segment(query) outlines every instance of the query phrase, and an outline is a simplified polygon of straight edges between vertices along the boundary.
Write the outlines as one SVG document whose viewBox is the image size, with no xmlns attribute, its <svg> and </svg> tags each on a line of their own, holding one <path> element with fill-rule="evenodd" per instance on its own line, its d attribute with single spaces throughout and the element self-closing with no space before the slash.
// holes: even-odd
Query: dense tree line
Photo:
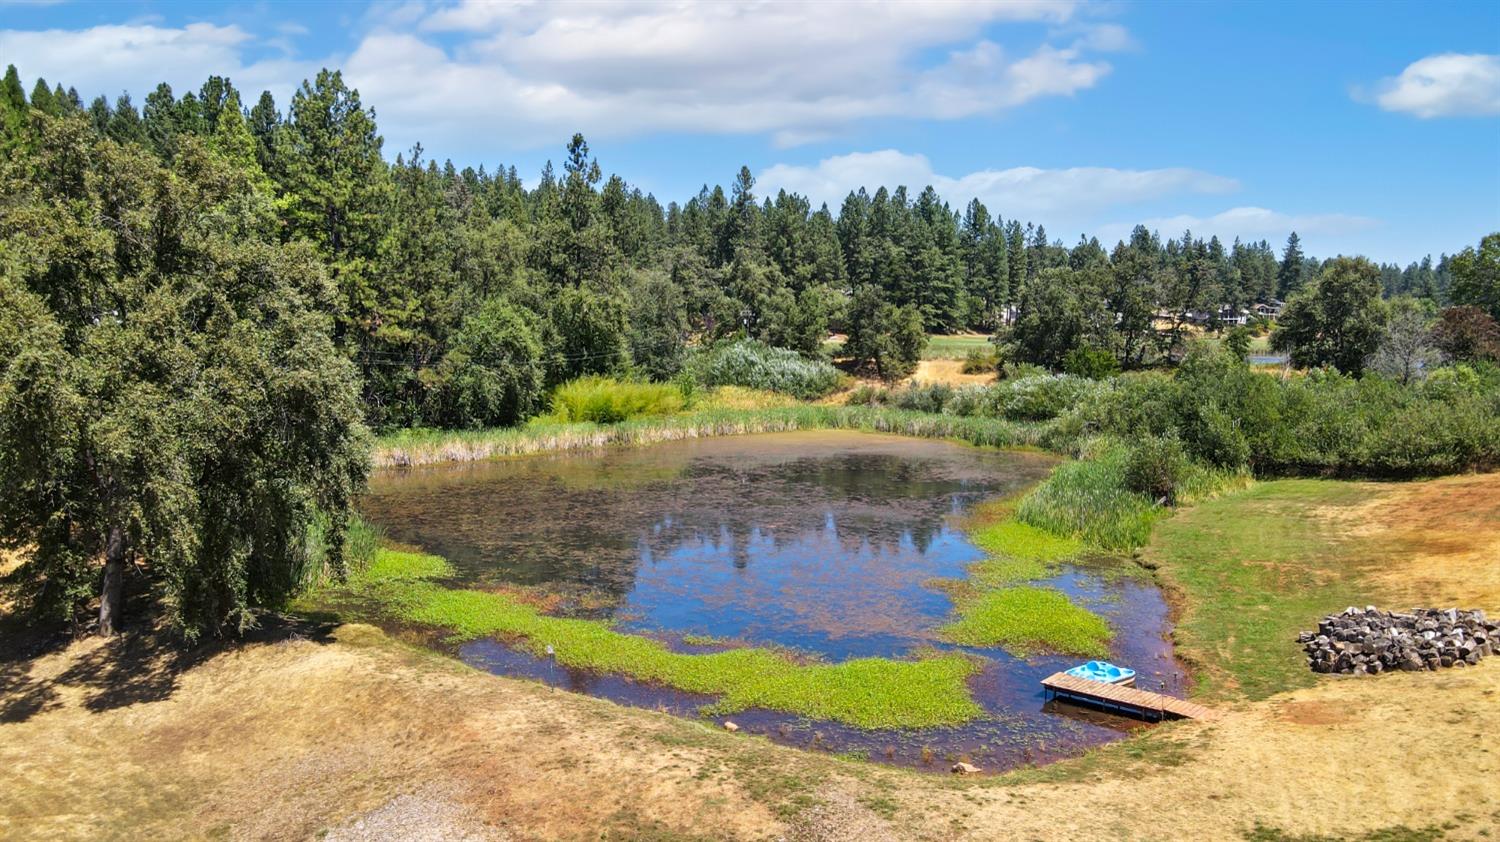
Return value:
<svg viewBox="0 0 1500 842">
<path fill-rule="evenodd" d="M 374 114 L 333 70 L 301 84 L 283 112 L 268 92 L 248 105 L 228 79 L 214 77 L 181 97 L 163 83 L 137 107 L 128 95 L 84 103 L 76 92 L 38 80 L 28 95 L 14 66 L 0 82 L 0 547 L 27 548 L 26 562 L 0 582 L 21 607 L 61 617 L 98 595 L 100 630 L 117 627 L 127 570 L 138 570 L 170 620 L 189 635 L 245 628 L 254 608 L 284 601 L 313 569 L 340 568 L 343 525 L 364 475 L 366 427 L 505 425 L 536 415 L 552 388 L 588 375 L 730 378 L 750 369 L 758 382 L 835 376 L 826 366 L 805 364 L 837 330 L 851 363 L 890 379 L 911 370 L 929 331 L 988 330 L 1014 359 L 1093 375 L 1178 361 L 1198 323 L 1273 297 L 1290 299 L 1276 341 L 1302 363 L 1413 376 L 1433 351 L 1468 360 L 1500 356 L 1500 234 L 1454 256 L 1399 271 L 1351 257 L 1322 262 L 1305 257 L 1294 234 L 1279 257 L 1267 242 L 1229 243 L 1188 233 L 1167 241 L 1141 227 L 1111 250 L 1092 238 L 1067 248 L 1033 223 L 1001 218 L 977 200 L 955 211 L 928 186 L 912 198 L 905 187 L 852 192 L 835 213 L 794 194 L 758 197 L 752 173 L 667 205 L 601 169 L 581 135 L 569 142 L 560 173 L 549 163 L 530 189 L 513 168 L 460 168 L 430 159 L 419 145 L 387 162 Z"/>
<path fill-rule="evenodd" d="M 1298 293 L 1322 272 L 1322 263 L 1304 255 L 1294 233 L 1279 256 L 1265 241 L 1227 243 L 1186 233 L 1167 241 L 1141 227 L 1110 250 L 1093 238 L 1065 247 L 1038 224 L 1001 217 L 978 200 L 954 210 L 929 186 L 912 196 L 905 187 L 852 192 L 835 213 L 793 193 L 759 197 L 749 169 L 742 168 L 728 189 L 707 186 L 685 201 L 665 204 L 603 171 L 580 135 L 568 145 L 560 174 L 548 163 L 534 189 L 526 189 L 514 167 L 462 168 L 430 159 L 420 145 L 387 163 L 374 114 L 335 72 L 325 71 L 296 90 L 284 114 L 268 92 L 247 106 L 229 80 L 215 77 L 180 97 L 165 83 L 148 94 L 139 110 L 128 95 L 84 104 L 75 92 L 38 80 L 29 98 L 12 67 L 0 95 L 5 148 L 23 150 L 38 142 L 31 113 L 84 121 L 101 138 L 148 150 L 170 167 L 190 137 L 210 143 L 274 201 L 277 241 L 310 243 L 337 287 L 336 341 L 359 368 L 368 420 L 377 427 L 416 425 L 470 426 L 512 423 L 539 409 L 545 390 L 579 375 L 636 373 L 661 380 L 677 373 L 689 345 L 740 335 L 815 356 L 831 330 L 849 333 L 848 353 L 880 375 L 903 375 L 915 362 L 922 332 L 1005 329 L 1003 339 L 1018 358 L 1059 368 L 1074 350 L 1110 354 L 1126 370 L 1179 359 L 1196 320 Z M 1381 290 L 1446 303 L 1452 277 L 1445 257 L 1407 267 L 1379 266 Z"/>
</svg>

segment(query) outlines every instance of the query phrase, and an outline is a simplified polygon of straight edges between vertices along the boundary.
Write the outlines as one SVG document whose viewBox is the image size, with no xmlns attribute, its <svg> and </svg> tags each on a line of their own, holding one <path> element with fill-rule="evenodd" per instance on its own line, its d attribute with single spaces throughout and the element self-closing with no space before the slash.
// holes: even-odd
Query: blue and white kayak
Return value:
<svg viewBox="0 0 1500 842">
<path fill-rule="evenodd" d="M 1091 661 L 1067 670 L 1065 674 L 1078 678 L 1119 685 L 1130 685 L 1134 683 L 1136 675 L 1134 670 L 1117 666 L 1107 662 L 1097 661 Z"/>
</svg>

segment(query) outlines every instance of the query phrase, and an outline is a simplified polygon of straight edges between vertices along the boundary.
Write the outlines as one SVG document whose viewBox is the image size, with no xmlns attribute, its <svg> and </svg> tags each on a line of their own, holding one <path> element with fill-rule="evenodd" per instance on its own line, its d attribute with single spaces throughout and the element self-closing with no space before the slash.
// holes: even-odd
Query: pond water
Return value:
<svg viewBox="0 0 1500 842">
<path fill-rule="evenodd" d="M 584 455 L 556 455 L 377 473 L 360 508 L 389 538 L 446 557 L 458 572 L 457 583 L 473 587 L 518 586 L 545 592 L 558 615 L 613 619 L 618 629 L 654 637 L 682 651 L 710 651 L 733 645 L 783 646 L 831 662 L 864 656 L 905 657 L 922 647 L 953 648 L 936 637 L 954 605 L 930 580 L 963 577 L 967 565 L 984 557 L 956 523 L 975 502 L 1020 491 L 1043 478 L 1056 462 L 1048 456 L 980 449 L 936 441 L 848 432 L 805 432 L 693 440 Z M 1130 720 L 1058 702 L 1043 703 L 1039 679 L 1082 660 L 1074 657 L 1015 658 L 1001 649 L 965 648 L 984 660 L 969 686 L 989 717 L 958 727 L 875 732 L 768 711 L 748 711 L 731 716 L 745 730 L 798 746 L 865 754 L 878 761 L 946 769 L 948 759 L 963 756 L 990 769 L 1067 756 L 1141 726 Z M 1046 582 L 1105 617 L 1115 629 L 1114 660 L 1139 671 L 1138 687 L 1180 693 L 1184 677 L 1167 644 L 1168 608 L 1155 586 L 1123 573 L 1119 561 L 1064 566 Z M 462 645 L 459 654 L 468 663 L 497 673 L 524 676 L 616 701 L 694 716 L 710 699 L 628 679 L 567 669 L 492 639 Z"/>
</svg>

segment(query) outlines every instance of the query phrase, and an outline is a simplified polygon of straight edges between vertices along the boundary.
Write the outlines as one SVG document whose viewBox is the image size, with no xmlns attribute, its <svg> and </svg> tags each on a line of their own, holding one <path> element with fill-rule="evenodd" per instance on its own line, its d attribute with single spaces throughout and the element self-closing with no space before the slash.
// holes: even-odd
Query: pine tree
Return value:
<svg viewBox="0 0 1500 842">
<path fill-rule="evenodd" d="M 30 99 L 30 107 L 45 114 L 52 116 L 61 116 L 61 107 L 55 97 L 54 93 L 44 78 L 39 78 L 34 86 Z"/>
<path fill-rule="evenodd" d="M 1305 258 L 1300 247 L 1300 239 L 1295 231 L 1289 235 L 1277 276 L 1277 297 L 1284 300 L 1302 288 L 1304 281 L 1304 264 Z"/>
<path fill-rule="evenodd" d="M 373 112 L 363 109 L 357 91 L 346 87 L 339 72 L 324 70 L 312 82 L 304 81 L 292 100 L 287 128 L 285 165 L 274 172 L 287 199 L 286 219 L 291 233 L 311 241 L 326 261 L 344 297 L 340 329 L 341 341 L 363 348 L 367 337 L 379 328 L 382 318 L 371 283 L 372 265 L 377 253 L 383 227 L 381 212 L 389 190 L 386 166 L 381 156 L 382 139 L 377 133 Z"/>
<path fill-rule="evenodd" d="M 275 187 L 259 163 L 257 143 L 244 118 L 237 92 L 230 88 L 222 105 L 217 112 L 215 127 L 209 145 L 239 171 L 245 173 L 261 192 L 270 197 Z"/>
<path fill-rule="evenodd" d="M 1027 277 L 1026 240 L 1020 221 L 1012 218 L 1005 228 L 1006 249 L 1008 258 L 1009 287 L 1012 297 L 1018 295 Z"/>
<path fill-rule="evenodd" d="M 142 118 L 134 106 L 128 94 L 122 94 L 116 101 L 108 131 L 108 136 L 117 143 L 128 144 L 147 145 L 149 141 Z"/>
<path fill-rule="evenodd" d="M 732 187 L 730 204 L 719 239 L 721 261 L 727 263 L 734 259 L 743 248 L 755 259 L 760 258 L 760 244 L 759 233 L 760 210 L 756 203 L 753 189 L 755 182 L 748 167 L 742 166 Z"/>
<path fill-rule="evenodd" d="M 113 116 L 113 111 L 106 97 L 100 95 L 91 102 L 88 111 L 89 120 L 95 131 L 102 136 L 107 136 L 110 123 Z"/>
<path fill-rule="evenodd" d="M 26 136 L 28 120 L 28 102 L 16 67 L 12 64 L 8 66 L 3 81 L 0 81 L 0 152 L 9 153 L 23 145 Z"/>
</svg>

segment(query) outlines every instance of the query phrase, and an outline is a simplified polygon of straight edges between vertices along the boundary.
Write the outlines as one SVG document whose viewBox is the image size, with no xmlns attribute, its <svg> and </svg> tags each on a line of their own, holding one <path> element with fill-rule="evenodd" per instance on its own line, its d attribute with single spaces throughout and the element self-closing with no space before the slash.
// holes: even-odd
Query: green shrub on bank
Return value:
<svg viewBox="0 0 1500 842">
<path fill-rule="evenodd" d="M 1153 524 L 1171 510 L 1155 501 L 1165 495 L 1175 504 L 1196 502 L 1249 483 L 1248 471 L 1226 470 L 1198 464 L 1176 452 L 1173 444 L 1155 441 L 1144 444 L 1101 438 L 1083 441 L 1078 459 L 1061 465 L 1020 502 L 1015 515 L 1020 521 L 1055 534 L 1077 538 L 1090 545 L 1107 550 L 1126 551 L 1147 543 Z M 1163 470 L 1152 465 L 1163 460 L 1173 463 L 1169 470 L 1172 486 L 1170 494 L 1149 494 L 1134 487 L 1139 477 L 1156 475 Z"/>
<path fill-rule="evenodd" d="M 552 397 L 552 421 L 567 423 L 571 422 L 616 423 L 640 416 L 667 415 L 679 412 L 686 406 L 681 388 L 674 384 L 619 381 L 611 378 L 588 376 L 565 383 L 556 390 Z"/>
<path fill-rule="evenodd" d="M 1248 471 L 1267 476 L 1319 475 L 1397 477 L 1440 475 L 1500 465 L 1500 368 L 1480 363 L 1437 368 L 1423 382 L 1405 385 L 1373 374 L 1356 379 L 1325 369 L 1284 380 L 1252 369 L 1234 354 L 1205 346 L 1194 349 L 1175 372 L 1140 372 L 1099 380 L 1069 375 L 1028 374 L 984 386 L 953 387 L 943 384 L 915 384 L 893 389 L 861 389 L 849 401 L 959 417 L 1001 418 L 1021 422 L 1048 422 L 1043 443 L 1054 450 L 1071 451 L 1087 438 L 1103 435 L 1129 444 L 1176 436 L 1186 456 L 1200 467 L 1235 474 Z"/>
<path fill-rule="evenodd" d="M 814 399 L 828 394 L 838 388 L 843 378 L 838 370 L 826 362 L 806 358 L 793 351 L 772 347 L 754 340 L 740 340 L 708 348 L 689 359 L 685 371 L 702 386 L 739 386 L 783 393 L 804 399 Z"/>
<path fill-rule="evenodd" d="M 1191 353 L 1175 375 L 1147 374 L 1116 378 L 1090 400 L 1078 402 L 1058 426 L 1078 435 L 1101 433 L 1127 441 L 1176 433 L 1193 460 L 1224 470 L 1251 470 L 1259 476 L 1316 475 L 1411 477 L 1452 473 L 1500 465 L 1500 378 L 1440 369 L 1428 377 L 1439 385 L 1404 385 L 1372 374 L 1358 379 L 1321 369 L 1287 381 L 1253 371 L 1230 353 L 1202 348 Z"/>
<path fill-rule="evenodd" d="M 1124 483 L 1128 489 L 1146 495 L 1152 499 L 1169 503 L 1174 500 L 1178 489 L 1190 469 L 1190 462 L 1177 435 L 1173 432 L 1165 436 L 1147 436 L 1134 443 L 1130 448 L 1125 462 Z"/>
<path fill-rule="evenodd" d="M 1000 360 L 997 351 L 992 346 L 988 348 L 973 348 L 967 351 L 962 363 L 961 372 L 969 375 L 994 373 L 998 371 Z"/>
</svg>

